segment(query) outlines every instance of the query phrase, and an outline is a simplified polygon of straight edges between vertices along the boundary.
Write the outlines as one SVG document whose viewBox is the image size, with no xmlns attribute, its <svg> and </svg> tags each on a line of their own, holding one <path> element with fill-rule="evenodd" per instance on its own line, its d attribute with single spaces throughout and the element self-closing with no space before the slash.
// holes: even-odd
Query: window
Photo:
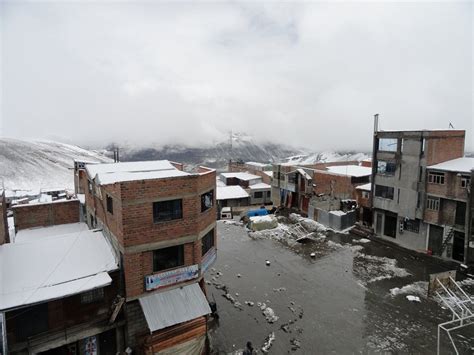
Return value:
<svg viewBox="0 0 474 355">
<path fill-rule="evenodd" d="M 269 199 L 271 196 L 271 191 L 267 191 L 266 194 Z"/>
<path fill-rule="evenodd" d="M 379 138 L 378 149 L 380 151 L 396 152 L 397 151 L 398 141 L 398 139 L 394 138 L 381 138 L 380 140 Z"/>
<path fill-rule="evenodd" d="M 153 203 L 153 218 L 155 223 L 173 220 L 182 218 L 182 202 L 181 198 L 176 200 L 162 201 Z"/>
<path fill-rule="evenodd" d="M 465 225 L 466 217 L 466 204 L 465 202 L 457 201 L 456 203 L 455 220 L 455 224 L 458 225 Z"/>
<path fill-rule="evenodd" d="M 104 289 L 102 288 L 98 288 L 86 292 L 81 294 L 81 304 L 87 304 L 99 301 L 104 299 Z"/>
<path fill-rule="evenodd" d="M 362 198 L 367 199 L 369 198 L 369 192 L 367 191 L 362 191 Z"/>
<path fill-rule="evenodd" d="M 107 210 L 110 214 L 113 214 L 113 198 L 107 194 L 106 196 L 106 200 Z"/>
<path fill-rule="evenodd" d="M 261 191 L 256 191 L 258 192 L 254 192 L 254 198 L 263 198 L 263 192 Z"/>
<path fill-rule="evenodd" d="M 429 183 L 438 184 L 444 184 L 444 182 L 445 178 L 444 173 L 430 172 L 429 171 L 428 178 Z"/>
<path fill-rule="evenodd" d="M 208 192 L 201 195 L 201 212 L 203 212 L 213 207 L 214 190 L 212 190 Z"/>
<path fill-rule="evenodd" d="M 420 220 L 418 219 L 416 219 L 412 220 L 412 219 L 405 218 L 403 222 L 403 226 L 405 231 L 407 231 L 415 233 L 419 233 Z"/>
<path fill-rule="evenodd" d="M 395 173 L 396 168 L 396 164 L 392 162 L 382 161 L 378 161 L 377 164 L 377 173 L 379 174 L 390 175 L 394 175 Z"/>
<path fill-rule="evenodd" d="M 91 193 L 93 193 L 93 188 L 92 183 L 89 179 L 88 182 L 88 187 L 89 193 L 93 194 Z"/>
<path fill-rule="evenodd" d="M 202 256 L 204 256 L 214 245 L 214 229 L 213 229 L 205 235 L 201 240 L 202 248 Z"/>
<path fill-rule="evenodd" d="M 375 185 L 375 196 L 378 197 L 382 198 L 391 199 L 393 200 L 394 194 L 394 188 L 380 185 Z"/>
<path fill-rule="evenodd" d="M 437 211 L 439 210 L 440 200 L 439 198 L 432 197 L 428 196 L 427 199 L 427 203 L 426 208 L 430 210 Z"/>
<path fill-rule="evenodd" d="M 178 267 L 184 265 L 184 245 L 179 245 L 156 250 L 153 251 L 153 271 L 155 272 L 164 270 Z"/>
<path fill-rule="evenodd" d="M 470 184 L 470 177 L 464 176 L 462 176 L 461 179 L 461 188 L 467 188 Z"/>
</svg>

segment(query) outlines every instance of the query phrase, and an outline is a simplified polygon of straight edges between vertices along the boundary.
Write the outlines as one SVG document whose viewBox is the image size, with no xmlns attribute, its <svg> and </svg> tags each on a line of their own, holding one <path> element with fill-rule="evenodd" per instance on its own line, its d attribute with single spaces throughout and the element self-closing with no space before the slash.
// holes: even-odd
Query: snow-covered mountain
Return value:
<svg viewBox="0 0 474 355">
<path fill-rule="evenodd" d="M 55 188 L 62 188 L 73 189 L 74 185 L 73 160 L 76 159 L 105 162 L 110 160 L 101 153 L 93 151 L 86 150 L 73 145 L 43 140 L 30 141 L 4 138 L 0 138 L 0 187 L 1 189 L 2 178 L 6 190 L 35 190 Z"/>
<path fill-rule="evenodd" d="M 318 162 L 362 160 L 370 157 L 370 154 L 349 152 L 350 153 L 325 152 L 319 153 L 311 152 L 306 150 L 269 142 L 265 143 L 257 142 L 250 136 L 242 133 L 233 133 L 231 146 L 230 136 L 227 141 L 219 142 L 211 146 L 203 147 L 189 147 L 182 145 L 175 145 L 140 147 L 126 146 L 121 148 L 121 160 L 128 160 L 133 161 L 159 159 L 167 159 L 192 165 L 196 165 L 200 164 L 215 168 L 219 170 L 226 170 L 229 159 L 235 160 L 252 161 L 266 163 L 271 163 L 275 162 L 301 164 L 312 164 Z"/>
</svg>

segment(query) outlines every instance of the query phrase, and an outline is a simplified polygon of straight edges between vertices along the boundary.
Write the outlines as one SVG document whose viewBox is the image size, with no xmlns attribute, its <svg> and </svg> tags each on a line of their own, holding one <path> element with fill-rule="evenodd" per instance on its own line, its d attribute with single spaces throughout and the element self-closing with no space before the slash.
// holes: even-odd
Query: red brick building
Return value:
<svg viewBox="0 0 474 355">
<path fill-rule="evenodd" d="M 205 295 L 203 275 L 216 258 L 216 213 L 215 198 L 216 174 L 214 170 L 202 167 L 193 172 L 185 172 L 181 164 L 163 161 L 85 165 L 85 174 L 79 174 L 77 191 L 85 191 L 85 210 L 87 221 L 91 228 L 102 228 L 120 254 L 126 301 L 125 310 L 127 321 L 126 345 L 141 353 L 156 353 L 162 350 L 168 350 L 189 348 L 205 350 L 206 326 L 206 315 L 210 312 Z M 158 317 L 155 311 L 171 307 L 174 311 L 164 320 Z M 183 312 L 191 299 L 196 306 L 194 310 Z M 178 291 L 179 296 L 170 297 Z"/>
</svg>

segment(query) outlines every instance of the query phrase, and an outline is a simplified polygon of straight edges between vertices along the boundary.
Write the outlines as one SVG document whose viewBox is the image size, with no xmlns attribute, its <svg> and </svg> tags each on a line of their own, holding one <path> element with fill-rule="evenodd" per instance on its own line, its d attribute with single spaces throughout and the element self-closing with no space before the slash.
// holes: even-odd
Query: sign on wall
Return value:
<svg viewBox="0 0 474 355">
<path fill-rule="evenodd" d="M 95 336 L 90 336 L 92 337 L 88 337 L 82 340 L 83 341 L 84 353 L 86 355 L 97 355 L 97 337 Z"/>
<path fill-rule="evenodd" d="M 171 285 L 196 278 L 199 276 L 199 268 L 197 264 L 189 266 L 160 273 L 152 275 L 145 276 L 145 289 L 148 291 Z"/>
<path fill-rule="evenodd" d="M 204 257 L 201 262 L 201 274 L 204 274 L 208 269 L 215 261 L 217 256 L 216 248 L 211 248 L 208 252 Z"/>
</svg>

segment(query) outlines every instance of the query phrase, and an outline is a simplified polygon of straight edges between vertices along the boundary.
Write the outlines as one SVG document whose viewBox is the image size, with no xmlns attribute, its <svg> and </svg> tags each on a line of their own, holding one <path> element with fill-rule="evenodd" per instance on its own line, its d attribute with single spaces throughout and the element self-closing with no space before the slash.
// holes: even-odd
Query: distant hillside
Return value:
<svg viewBox="0 0 474 355">
<path fill-rule="evenodd" d="M 0 178 L 2 178 L 6 189 L 13 190 L 35 190 L 53 188 L 65 188 L 72 189 L 74 185 L 73 170 L 73 160 L 76 159 L 105 162 L 111 160 L 98 152 L 86 150 L 76 146 L 50 141 L 43 140 L 39 141 L 29 141 L 4 138 L 0 138 Z"/>
<path fill-rule="evenodd" d="M 362 160 L 370 157 L 370 154 L 362 153 L 348 153 L 326 152 L 321 153 L 307 152 L 301 149 L 293 148 L 284 145 L 271 143 L 260 143 L 256 142 L 250 137 L 244 134 L 233 134 L 232 148 L 229 141 L 221 142 L 209 147 L 188 147 L 181 145 L 168 145 L 161 147 L 121 147 L 121 160 L 126 161 L 152 160 L 155 159 L 166 159 L 192 165 L 202 164 L 220 170 L 226 170 L 229 159 L 235 160 L 252 161 L 265 163 L 282 162 L 291 162 L 297 164 L 311 164 L 317 162 L 353 160 Z"/>
</svg>

